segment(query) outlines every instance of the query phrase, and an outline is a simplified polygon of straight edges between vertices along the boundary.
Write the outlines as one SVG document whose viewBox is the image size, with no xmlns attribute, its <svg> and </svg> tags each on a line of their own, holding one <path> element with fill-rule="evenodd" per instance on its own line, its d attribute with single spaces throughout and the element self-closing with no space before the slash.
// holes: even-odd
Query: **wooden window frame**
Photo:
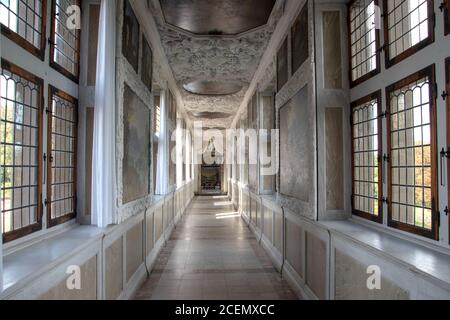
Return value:
<svg viewBox="0 0 450 320">
<path fill-rule="evenodd" d="M 351 158 L 352 164 L 352 214 L 365 219 L 379 223 L 383 223 L 383 200 L 382 202 L 383 194 L 383 178 L 382 163 L 381 159 L 383 150 L 382 119 L 382 91 L 380 90 L 361 98 L 351 103 L 351 112 L 352 110 L 351 123 L 352 128 L 351 131 L 351 146 L 352 154 Z M 378 198 L 379 208 L 379 212 L 378 216 L 377 216 L 355 209 L 354 201 L 355 189 L 355 175 L 354 170 L 355 166 L 354 151 L 354 143 L 353 116 L 353 110 L 356 108 L 373 100 L 377 100 L 378 115 L 378 119 L 377 123 L 378 127 L 378 151 L 379 155 L 378 164 L 378 170 L 379 174 L 378 181 L 378 185 L 379 193 Z"/>
<path fill-rule="evenodd" d="M 430 119 L 431 141 L 431 170 L 432 176 L 431 180 L 432 204 L 432 230 L 428 230 L 397 221 L 392 220 L 392 200 L 393 195 L 392 186 L 392 161 L 388 161 L 388 226 L 399 230 L 425 237 L 438 241 L 439 239 L 439 211 L 438 174 L 437 125 L 437 116 L 436 111 L 437 103 L 435 68 L 434 64 L 409 76 L 387 87 L 386 86 L 387 122 L 387 133 L 388 153 L 390 154 L 392 149 L 391 138 L 391 99 L 390 97 L 391 93 L 419 80 L 425 78 L 429 78 Z"/>
<path fill-rule="evenodd" d="M 70 72 L 58 63 L 54 61 L 55 45 L 53 41 L 55 37 L 56 31 L 56 0 L 52 0 L 51 17 L 51 32 L 49 40 L 50 46 L 50 56 L 49 63 L 51 67 L 63 75 L 77 84 L 79 84 L 80 75 L 80 71 L 81 39 L 81 30 L 79 29 L 76 31 L 77 33 L 78 40 L 76 44 L 78 48 L 77 53 L 77 74 L 75 75 Z M 81 8 L 81 4 L 80 0 L 76 0 L 80 8 Z"/>
<path fill-rule="evenodd" d="M 43 123 L 44 97 L 43 95 L 44 81 L 40 78 L 16 65 L 9 62 L 7 60 L 1 59 L 1 64 L 2 68 L 25 79 L 38 85 L 39 87 L 38 99 L 39 103 L 38 108 L 39 108 L 38 117 L 38 144 L 37 165 L 38 169 L 37 178 L 37 219 L 36 223 L 20 229 L 2 235 L 3 243 L 7 243 L 18 239 L 36 232 L 42 230 L 42 217 L 43 213 L 42 192 L 43 187 L 42 178 L 42 168 L 43 168 L 41 159 L 43 158 Z"/>
<path fill-rule="evenodd" d="M 3 35 L 18 45 L 31 54 L 43 61 L 45 60 L 46 40 L 47 13 L 47 0 L 42 0 L 41 34 L 40 41 L 40 47 L 38 48 L 36 47 L 24 38 L 17 33 L 10 29 L 5 25 L 1 24 L 1 34 Z"/>
<path fill-rule="evenodd" d="M 384 45 L 385 57 L 386 69 L 388 69 L 413 55 L 431 44 L 435 42 L 435 22 L 436 20 L 434 6 L 434 0 L 426 0 L 428 4 L 428 11 L 429 15 L 428 20 L 428 30 L 429 32 L 428 37 L 417 44 L 411 47 L 400 54 L 393 58 L 390 58 L 389 51 L 390 53 L 389 42 L 389 29 L 388 6 L 387 1 L 393 1 L 391 0 L 383 0 L 384 22 L 384 31 L 385 47 Z"/>
<path fill-rule="evenodd" d="M 446 113 L 447 133 L 446 137 L 447 141 L 447 146 L 449 151 L 450 149 L 450 96 L 446 96 Z M 446 93 L 449 94 L 450 92 L 450 57 L 448 58 L 447 58 L 445 62 L 446 70 L 445 72 L 446 76 Z M 450 183 L 450 161 L 448 158 L 447 160 L 447 167 L 448 183 Z M 450 243 L 450 215 L 448 215 L 449 237 L 449 245 Z M 448 201 L 450 201 L 450 187 L 447 186 L 448 196 Z M 447 3 L 450 5 L 450 2 Z"/>
<path fill-rule="evenodd" d="M 445 24 L 444 22 L 445 30 L 445 34 L 446 36 L 450 34 L 450 1 L 446 1 L 445 4 L 444 10 L 444 14 Z"/>
<path fill-rule="evenodd" d="M 376 29 L 375 28 L 376 61 L 377 65 L 376 69 L 375 69 L 361 77 L 355 80 L 352 79 L 352 56 L 351 52 L 352 48 L 351 33 L 351 7 L 357 0 L 353 0 L 348 4 L 347 13 L 347 22 L 348 36 L 349 64 L 350 68 L 349 73 L 349 79 L 351 88 L 353 88 L 377 75 L 381 72 L 381 58 L 380 49 L 381 45 L 380 34 L 380 30 Z M 375 7 L 379 6 L 379 0 L 374 0 Z"/>
<path fill-rule="evenodd" d="M 52 155 L 52 147 L 51 143 L 52 139 L 52 117 L 51 113 L 53 100 L 53 96 L 56 96 L 65 100 L 66 100 L 75 105 L 76 111 L 76 122 L 78 125 L 78 100 L 61 90 L 49 85 L 48 90 L 48 111 L 47 150 L 47 199 L 46 203 L 47 209 L 47 222 L 48 228 L 51 228 L 69 221 L 75 219 L 77 215 L 77 155 L 78 129 L 76 124 L 75 129 L 74 136 L 76 140 L 74 144 L 74 153 L 73 178 L 74 184 L 73 188 L 74 204 L 74 212 L 72 213 L 58 218 L 52 219 L 51 215 L 52 213 L 51 209 L 52 197 L 52 161 L 49 160 Z"/>
</svg>

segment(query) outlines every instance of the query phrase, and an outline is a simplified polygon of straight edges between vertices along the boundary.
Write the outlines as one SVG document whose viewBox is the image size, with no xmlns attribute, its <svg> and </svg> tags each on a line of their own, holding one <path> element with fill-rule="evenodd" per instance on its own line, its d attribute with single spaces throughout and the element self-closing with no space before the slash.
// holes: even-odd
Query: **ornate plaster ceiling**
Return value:
<svg viewBox="0 0 450 320">
<path fill-rule="evenodd" d="M 194 112 L 196 113 L 191 113 L 192 116 L 196 118 L 209 119 L 216 119 L 227 118 L 231 115 L 230 114 L 221 112 Z"/>
<path fill-rule="evenodd" d="M 160 35 L 162 44 L 183 98 L 185 108 L 188 113 L 211 112 L 229 113 L 231 117 L 216 119 L 201 119 L 206 127 L 229 127 L 244 98 L 249 85 L 255 73 L 274 30 L 283 13 L 283 0 L 278 0 L 270 16 L 267 24 L 257 29 L 235 36 L 214 36 L 196 35 L 174 27 L 166 23 L 159 0 L 152 0 L 151 4 Z M 240 91 L 234 94 L 223 96 L 212 95 L 208 96 L 193 94 L 185 90 L 183 86 L 196 81 L 207 81 L 237 83 L 243 87 Z M 231 5 L 235 1 L 226 1 Z M 199 120 L 197 117 L 191 120 Z"/>
<path fill-rule="evenodd" d="M 229 95 L 237 93 L 242 90 L 242 85 L 237 82 L 211 81 L 197 81 L 182 85 L 185 90 L 191 93 L 201 95 Z"/>
<path fill-rule="evenodd" d="M 189 32 L 201 35 L 236 35 L 256 28 L 266 24 L 276 1 L 274 0 L 176 0 L 160 0 L 161 8 L 167 23 Z"/>
</svg>

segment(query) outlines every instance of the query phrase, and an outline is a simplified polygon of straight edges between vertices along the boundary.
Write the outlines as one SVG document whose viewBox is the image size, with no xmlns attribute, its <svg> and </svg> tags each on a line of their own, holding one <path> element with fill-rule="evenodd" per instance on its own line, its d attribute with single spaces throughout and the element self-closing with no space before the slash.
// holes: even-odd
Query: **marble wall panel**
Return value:
<svg viewBox="0 0 450 320">
<path fill-rule="evenodd" d="M 409 300 L 409 293 L 388 279 L 382 276 L 381 279 L 381 290 L 369 290 L 367 286 L 367 281 L 369 276 L 367 273 L 367 266 L 351 257 L 336 249 L 335 254 L 335 300 L 352 300 L 356 299 L 365 300 Z"/>
<path fill-rule="evenodd" d="M 144 260 L 143 239 L 143 224 L 144 223 L 140 222 L 133 227 L 127 232 L 126 237 L 126 266 L 127 280 L 128 282 L 138 269 Z"/>
<path fill-rule="evenodd" d="M 122 237 L 117 240 L 110 246 L 106 249 L 105 258 L 105 280 L 106 300 L 116 300 L 120 295 L 123 289 L 123 241 Z"/>
</svg>

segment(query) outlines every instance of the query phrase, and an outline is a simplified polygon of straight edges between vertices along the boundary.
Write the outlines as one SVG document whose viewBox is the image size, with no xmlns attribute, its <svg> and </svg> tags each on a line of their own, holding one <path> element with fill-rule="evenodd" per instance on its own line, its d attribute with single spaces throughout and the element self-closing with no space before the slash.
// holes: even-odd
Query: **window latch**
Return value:
<svg viewBox="0 0 450 320">
<path fill-rule="evenodd" d="M 445 8 L 446 4 L 446 1 L 444 1 L 440 4 L 439 8 L 441 12 L 443 12 Z"/>
<path fill-rule="evenodd" d="M 445 91 L 444 90 L 441 96 L 443 99 L 445 101 L 449 95 L 449 93 Z"/>
<path fill-rule="evenodd" d="M 387 118 L 387 117 L 389 114 L 389 112 L 387 111 L 384 112 L 379 114 L 378 118 L 380 119 Z"/>
<path fill-rule="evenodd" d="M 382 203 L 389 204 L 389 199 L 386 197 L 384 197 L 381 199 Z"/>
<path fill-rule="evenodd" d="M 383 45 L 379 47 L 377 51 L 379 52 L 377 53 L 382 53 L 384 50 L 385 52 L 386 46 L 387 45 Z"/>
<path fill-rule="evenodd" d="M 450 150 L 445 151 L 445 150 L 443 147 L 442 150 L 440 154 L 441 156 L 441 158 L 450 158 Z"/>
<path fill-rule="evenodd" d="M 450 150 L 445 151 L 445 150 L 443 147 L 440 153 L 441 158 L 440 163 L 441 186 L 443 187 L 445 186 L 445 182 L 444 171 L 445 165 L 444 160 L 450 158 Z"/>
<path fill-rule="evenodd" d="M 448 216 L 450 211 L 448 206 L 447 205 L 443 212 L 447 215 L 445 216 Z"/>
</svg>

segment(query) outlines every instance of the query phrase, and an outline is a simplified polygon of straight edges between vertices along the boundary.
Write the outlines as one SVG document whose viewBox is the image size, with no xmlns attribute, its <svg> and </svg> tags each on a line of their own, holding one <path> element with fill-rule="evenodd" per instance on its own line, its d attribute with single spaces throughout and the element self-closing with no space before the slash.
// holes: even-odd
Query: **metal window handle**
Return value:
<svg viewBox="0 0 450 320">
<path fill-rule="evenodd" d="M 440 153 L 441 157 L 440 166 L 441 171 L 440 169 L 441 186 L 445 186 L 445 178 L 444 174 L 445 160 L 450 158 L 450 150 L 445 151 L 445 150 L 443 147 Z"/>
<path fill-rule="evenodd" d="M 47 155 L 45 154 L 43 155 L 44 167 L 43 182 L 44 185 L 47 179 Z"/>
<path fill-rule="evenodd" d="M 447 3 L 445 2 L 447 1 L 443 1 L 440 5 L 439 8 L 441 12 L 443 12 Z"/>
<path fill-rule="evenodd" d="M 383 184 L 386 184 L 386 176 L 387 168 L 387 164 L 390 160 L 390 159 L 389 155 L 385 154 L 383 155 L 383 159 L 382 178 Z"/>
<path fill-rule="evenodd" d="M 443 99 L 445 101 L 449 95 L 449 93 L 445 91 L 444 90 L 441 96 Z"/>
</svg>

